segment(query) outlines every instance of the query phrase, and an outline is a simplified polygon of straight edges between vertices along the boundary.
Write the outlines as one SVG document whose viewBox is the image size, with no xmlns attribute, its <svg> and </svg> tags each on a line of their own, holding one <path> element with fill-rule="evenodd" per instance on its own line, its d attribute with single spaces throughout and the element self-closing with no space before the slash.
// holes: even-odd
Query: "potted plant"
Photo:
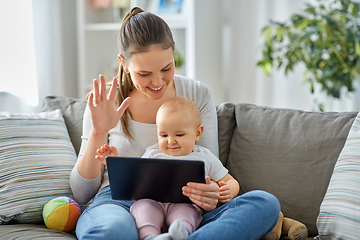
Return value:
<svg viewBox="0 0 360 240">
<path fill-rule="evenodd" d="M 174 54 L 174 59 L 175 67 L 178 68 L 182 67 L 182 66 L 184 63 L 184 58 L 180 51 L 176 48 L 175 48 L 174 52 L 173 56 Z"/>
<path fill-rule="evenodd" d="M 317 5 L 308 5 L 302 14 L 293 14 L 288 22 L 278 22 L 272 21 L 261 31 L 265 39 L 262 52 L 262 59 L 256 64 L 262 68 L 264 74 L 271 75 L 272 66 L 283 67 L 285 74 L 292 70 L 296 64 L 303 63 L 306 67 L 304 74 L 304 83 L 309 83 L 312 94 L 314 91 L 314 85 L 317 81 L 321 86 L 321 90 L 329 96 L 336 98 L 341 98 L 341 89 L 345 87 L 350 92 L 354 91 L 354 81 L 359 80 L 360 66 L 360 19 L 359 4 L 349 0 L 334 0 L 330 1 L 318 0 Z"/>
</svg>

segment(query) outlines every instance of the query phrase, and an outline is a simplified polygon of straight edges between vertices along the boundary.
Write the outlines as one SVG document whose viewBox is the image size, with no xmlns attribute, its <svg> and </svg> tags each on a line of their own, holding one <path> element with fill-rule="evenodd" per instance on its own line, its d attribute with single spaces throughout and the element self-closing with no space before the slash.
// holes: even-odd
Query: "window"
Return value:
<svg viewBox="0 0 360 240">
<path fill-rule="evenodd" d="M 32 1 L 26 0 L 1 1 L 0 14 L 0 28 L 2 32 L 0 40 L 0 92 L 7 92 L 22 98 L 30 105 L 34 107 L 38 105 L 38 93 L 36 67 L 33 27 Z"/>
</svg>

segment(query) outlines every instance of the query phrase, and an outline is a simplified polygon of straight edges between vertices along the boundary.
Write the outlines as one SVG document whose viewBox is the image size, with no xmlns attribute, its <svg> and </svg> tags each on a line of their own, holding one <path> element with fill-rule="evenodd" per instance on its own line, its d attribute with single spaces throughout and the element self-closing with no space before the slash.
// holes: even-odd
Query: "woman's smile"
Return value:
<svg viewBox="0 0 360 240">
<path fill-rule="evenodd" d="M 153 87 L 147 87 L 151 92 L 156 93 L 161 92 L 166 84 L 163 84 L 163 85 L 157 88 Z"/>
</svg>

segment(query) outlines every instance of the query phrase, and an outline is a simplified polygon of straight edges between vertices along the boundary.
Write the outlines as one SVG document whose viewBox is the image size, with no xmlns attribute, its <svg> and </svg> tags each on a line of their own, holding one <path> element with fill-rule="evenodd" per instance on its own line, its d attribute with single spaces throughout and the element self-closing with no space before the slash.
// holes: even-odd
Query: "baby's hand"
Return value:
<svg viewBox="0 0 360 240">
<path fill-rule="evenodd" d="M 105 157 L 108 156 L 118 156 L 118 152 L 116 147 L 110 146 L 108 144 L 104 144 L 104 146 L 102 146 L 98 149 L 97 150 L 97 154 L 99 154 L 95 156 L 96 159 L 100 161 L 104 164 L 106 165 L 106 161 Z"/>
<path fill-rule="evenodd" d="M 224 203 L 228 202 L 232 199 L 231 196 L 230 186 L 225 182 L 223 181 L 222 181 L 218 182 L 218 183 L 220 187 L 219 191 L 220 195 L 219 202 L 223 202 Z"/>
</svg>

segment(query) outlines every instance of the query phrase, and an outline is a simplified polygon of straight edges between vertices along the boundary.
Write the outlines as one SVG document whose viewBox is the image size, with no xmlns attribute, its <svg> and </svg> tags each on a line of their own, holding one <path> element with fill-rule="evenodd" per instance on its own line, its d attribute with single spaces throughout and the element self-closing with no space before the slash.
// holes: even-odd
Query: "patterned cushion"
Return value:
<svg viewBox="0 0 360 240">
<path fill-rule="evenodd" d="M 72 197 L 69 182 L 69 176 L 77 158 L 73 147 L 70 141 L 68 133 L 60 110 L 56 110 L 51 112 L 46 112 L 34 114 L 12 114 L 5 112 L 0 112 L 0 225 L 12 220 L 27 223 L 38 223 L 43 222 L 42 217 L 42 208 L 48 201 L 58 196 L 67 196 Z"/>
<path fill-rule="evenodd" d="M 320 208 L 320 213 L 317 219 L 317 225 L 320 237 L 328 236 L 331 239 L 337 239 L 356 240 L 360 239 L 360 112 L 356 118 L 350 130 L 344 146 L 335 165 L 328 188 Z"/>
<path fill-rule="evenodd" d="M 44 224 L 14 224 L 10 225 L 9 224 L 5 225 L 0 225 L 0 240 L 10 240 L 8 239 L 17 240 L 50 240 L 75 240 L 77 239 L 74 233 L 68 233 L 52 229 L 48 229 Z"/>
</svg>

